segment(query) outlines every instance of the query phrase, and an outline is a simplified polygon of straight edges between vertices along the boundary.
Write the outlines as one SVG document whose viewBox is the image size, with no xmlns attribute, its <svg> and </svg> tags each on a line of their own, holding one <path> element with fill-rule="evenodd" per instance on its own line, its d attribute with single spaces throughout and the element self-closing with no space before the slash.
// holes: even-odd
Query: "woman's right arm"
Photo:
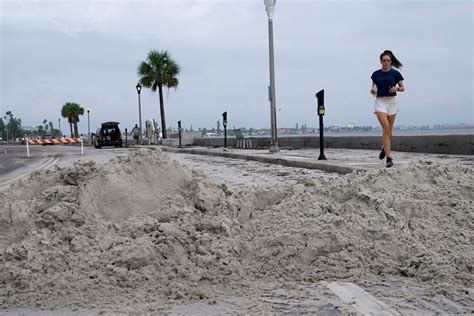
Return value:
<svg viewBox="0 0 474 316">
<path fill-rule="evenodd" d="M 372 95 L 376 95 L 377 93 L 377 88 L 376 84 L 372 81 L 372 87 L 370 91 L 370 92 Z"/>
</svg>

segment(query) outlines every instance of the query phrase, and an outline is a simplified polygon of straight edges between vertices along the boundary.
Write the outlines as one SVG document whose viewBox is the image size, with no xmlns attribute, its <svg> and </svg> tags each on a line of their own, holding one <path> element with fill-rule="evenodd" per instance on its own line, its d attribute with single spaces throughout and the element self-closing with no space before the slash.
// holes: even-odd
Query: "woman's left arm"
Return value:
<svg viewBox="0 0 474 316">
<path fill-rule="evenodd" d="M 404 83 L 403 85 L 403 80 L 401 80 L 398 82 L 398 86 L 397 91 L 400 92 L 404 92 L 405 90 Z"/>
</svg>

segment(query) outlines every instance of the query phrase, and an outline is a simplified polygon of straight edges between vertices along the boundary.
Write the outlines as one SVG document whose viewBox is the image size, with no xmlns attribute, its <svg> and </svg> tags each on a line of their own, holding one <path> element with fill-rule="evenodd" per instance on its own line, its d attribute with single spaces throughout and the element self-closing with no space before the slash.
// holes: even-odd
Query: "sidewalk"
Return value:
<svg viewBox="0 0 474 316">
<path fill-rule="evenodd" d="M 225 152 L 222 147 L 218 148 L 194 147 L 185 148 L 167 147 L 159 147 L 164 151 L 191 154 L 216 156 L 257 161 L 293 167 L 297 167 L 311 169 L 316 169 L 344 174 L 354 172 L 366 171 L 372 169 L 376 169 L 385 168 L 385 160 L 378 160 L 379 151 L 369 150 L 343 149 L 339 148 L 329 149 L 325 149 L 324 153 L 327 160 L 318 160 L 320 152 L 319 149 L 282 149 L 277 153 L 271 153 L 267 150 L 259 149 L 241 149 L 229 148 Z M 395 164 L 391 169 L 405 168 L 411 164 L 421 160 L 430 160 L 440 163 L 455 164 L 474 165 L 474 157 L 466 155 L 450 155 L 404 152 L 393 152 L 392 155 Z"/>
</svg>

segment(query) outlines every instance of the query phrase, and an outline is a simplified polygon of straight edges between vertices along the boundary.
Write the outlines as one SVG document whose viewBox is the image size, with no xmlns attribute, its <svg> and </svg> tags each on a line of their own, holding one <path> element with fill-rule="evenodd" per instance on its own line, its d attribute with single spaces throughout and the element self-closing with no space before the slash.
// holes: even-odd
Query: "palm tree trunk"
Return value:
<svg viewBox="0 0 474 316">
<path fill-rule="evenodd" d="M 75 138 L 78 138 L 79 136 L 78 130 L 78 126 L 77 121 L 74 121 L 74 128 L 75 134 Z"/>
<path fill-rule="evenodd" d="M 73 127 L 72 122 L 69 122 L 70 126 L 70 131 L 71 133 L 70 134 L 72 139 L 74 136 L 73 131 Z"/>
<path fill-rule="evenodd" d="M 162 137 L 163 139 L 167 139 L 167 134 L 165 116 L 164 105 L 163 94 L 162 85 L 158 85 L 159 89 L 160 107 L 161 122 L 162 130 Z"/>
</svg>

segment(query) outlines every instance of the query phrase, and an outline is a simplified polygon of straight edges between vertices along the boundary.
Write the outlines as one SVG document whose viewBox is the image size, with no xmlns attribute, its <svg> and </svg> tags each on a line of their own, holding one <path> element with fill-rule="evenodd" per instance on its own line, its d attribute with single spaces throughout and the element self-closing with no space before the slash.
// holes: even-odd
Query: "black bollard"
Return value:
<svg viewBox="0 0 474 316">
<path fill-rule="evenodd" d="M 178 121 L 178 125 L 179 139 L 179 146 L 181 149 L 182 144 L 181 146 L 181 131 L 182 133 L 181 125 L 181 121 Z"/>
<path fill-rule="evenodd" d="M 224 134 L 224 151 L 227 151 L 227 112 L 223 112 L 225 113 L 222 113 L 223 120 Z"/>
<path fill-rule="evenodd" d="M 319 91 L 316 95 L 318 102 L 318 112 L 319 120 L 320 140 L 320 155 L 318 159 L 319 160 L 327 160 L 324 154 L 324 130 L 323 117 L 325 113 L 324 100 L 324 89 Z"/>
</svg>

